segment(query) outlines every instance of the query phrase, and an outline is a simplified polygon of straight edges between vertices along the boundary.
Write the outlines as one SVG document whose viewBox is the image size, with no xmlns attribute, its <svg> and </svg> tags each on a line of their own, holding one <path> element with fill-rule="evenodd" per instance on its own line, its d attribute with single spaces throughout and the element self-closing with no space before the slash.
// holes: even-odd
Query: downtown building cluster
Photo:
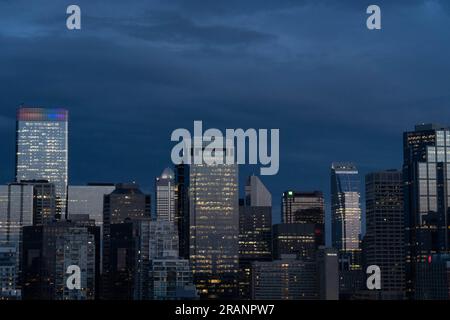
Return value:
<svg viewBox="0 0 450 320">
<path fill-rule="evenodd" d="M 333 163 L 330 171 L 331 247 L 325 247 L 325 200 L 322 192 L 288 190 L 281 195 L 281 223 L 272 224 L 272 195 L 257 176 L 248 176 L 243 197 L 239 197 L 238 164 L 182 164 L 167 168 L 155 180 L 155 195 L 145 194 L 136 183 L 89 183 L 83 186 L 70 185 L 68 179 L 68 111 L 63 109 L 20 108 L 17 113 L 16 156 L 16 180 L 0 187 L 0 299 L 91 300 L 248 299 L 312 300 L 365 299 L 450 299 L 449 203 L 450 199 L 450 128 L 434 125 L 419 125 L 411 132 L 404 133 L 404 161 L 402 170 L 384 170 L 366 174 L 364 191 L 361 187 L 358 169 L 353 163 Z M 367 290 L 365 268 L 375 264 L 381 269 L 381 290 Z M 67 287 L 68 268 L 74 265 L 81 269 L 80 289 Z M 363 237 L 361 230 L 362 216 L 361 192 L 365 192 L 366 232 Z"/>
</svg>

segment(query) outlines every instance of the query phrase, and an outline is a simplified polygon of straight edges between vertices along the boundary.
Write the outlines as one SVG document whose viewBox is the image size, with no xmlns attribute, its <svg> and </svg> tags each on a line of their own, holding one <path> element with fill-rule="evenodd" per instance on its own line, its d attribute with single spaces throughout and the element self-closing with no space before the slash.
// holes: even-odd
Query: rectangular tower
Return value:
<svg viewBox="0 0 450 320">
<path fill-rule="evenodd" d="M 68 181 L 68 111 L 64 109 L 22 108 L 17 110 L 16 151 L 16 182 L 23 180 L 45 180 L 54 184 L 57 198 L 57 215 L 65 218 L 66 210 L 67 189 Z"/>
</svg>

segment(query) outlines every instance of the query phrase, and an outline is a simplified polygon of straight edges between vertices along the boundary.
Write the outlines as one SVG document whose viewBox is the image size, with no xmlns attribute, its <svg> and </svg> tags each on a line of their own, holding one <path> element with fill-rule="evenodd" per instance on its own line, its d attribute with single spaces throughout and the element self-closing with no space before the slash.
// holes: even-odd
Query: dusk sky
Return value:
<svg viewBox="0 0 450 320">
<path fill-rule="evenodd" d="M 83 184 L 90 181 L 136 181 L 147 191 L 152 192 L 154 177 L 171 164 L 170 153 L 174 143 L 170 141 L 170 133 L 177 128 L 193 129 L 193 120 L 202 120 L 205 128 L 255 128 L 280 128 L 280 170 L 278 175 L 261 178 L 273 194 L 275 216 L 279 216 L 280 194 L 285 190 L 324 190 L 329 204 L 329 170 L 332 161 L 354 161 L 363 175 L 370 171 L 402 167 L 402 132 L 421 122 L 450 123 L 450 0 L 333 1 L 329 0 L 213 0 L 110 1 L 88 0 L 0 0 L 0 184 L 14 179 L 15 112 L 18 106 L 66 107 L 70 112 L 70 184 Z M 380 5 L 382 12 L 382 31 L 369 31 L 366 27 L 366 7 L 371 4 Z M 80 5 L 82 12 L 82 31 L 66 30 L 66 7 L 71 4 Z M 241 182 L 249 172 L 259 173 L 259 166 L 241 169 Z"/>
</svg>

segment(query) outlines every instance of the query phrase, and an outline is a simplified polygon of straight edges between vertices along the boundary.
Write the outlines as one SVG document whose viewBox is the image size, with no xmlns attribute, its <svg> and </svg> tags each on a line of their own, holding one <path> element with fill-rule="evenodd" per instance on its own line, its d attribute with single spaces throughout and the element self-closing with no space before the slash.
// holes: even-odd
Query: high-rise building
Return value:
<svg viewBox="0 0 450 320">
<path fill-rule="evenodd" d="M 202 297 L 219 298 L 236 298 L 237 294 L 239 241 L 238 167 L 237 164 L 207 164 L 206 160 L 201 164 L 191 164 L 190 169 L 190 187 L 189 191 L 190 205 L 190 260 L 194 276 L 194 281 Z M 194 150 L 194 152 L 200 152 L 203 150 Z M 216 150 L 217 155 L 221 152 Z"/>
<path fill-rule="evenodd" d="M 21 298 L 21 292 L 18 288 L 19 278 L 19 270 L 17 264 L 17 251 L 16 247 L 12 247 L 0 246 L 0 300 L 16 300 Z"/>
<path fill-rule="evenodd" d="M 363 254 L 365 267 L 372 265 L 376 265 L 380 267 L 382 273 L 381 282 L 381 290 L 376 295 L 382 299 L 400 299 L 404 298 L 405 280 L 404 255 L 404 222 L 403 199 L 403 185 L 402 172 L 395 170 L 387 170 L 368 174 L 365 179 L 366 209 L 366 233 L 363 242 Z"/>
<path fill-rule="evenodd" d="M 254 262 L 252 265 L 252 299 L 259 300 L 318 300 L 316 261 L 305 261 L 297 260 L 295 255 L 283 255 L 280 260 L 264 262 Z"/>
<path fill-rule="evenodd" d="M 252 175 L 248 177 L 247 182 L 245 188 L 245 206 L 258 207 L 272 207 L 272 195 L 266 187 L 262 182 L 257 176 Z"/>
<path fill-rule="evenodd" d="M 339 300 L 339 275 L 338 252 L 335 248 L 327 248 L 321 245 L 318 249 L 316 258 L 318 283 L 319 297 L 320 300 Z"/>
<path fill-rule="evenodd" d="M 163 220 L 167 221 L 176 222 L 176 211 L 177 207 L 176 194 L 176 185 L 174 179 L 175 175 L 172 169 L 167 168 L 162 172 L 161 176 L 156 178 L 155 185 L 155 198 L 156 216 L 158 220 Z"/>
<path fill-rule="evenodd" d="M 414 132 L 404 132 L 403 138 L 404 158 L 403 168 L 404 190 L 405 231 L 406 252 L 406 288 L 408 297 L 414 298 L 418 283 L 423 282 L 422 277 L 426 276 L 423 272 L 422 264 L 427 264 L 430 256 L 436 254 L 450 254 L 450 239 L 449 235 L 450 223 L 449 217 L 450 197 L 450 128 L 433 124 L 416 125 Z"/>
<path fill-rule="evenodd" d="M 16 282 L 12 286 L 18 290 L 21 290 L 20 279 L 21 276 L 20 272 L 21 256 L 23 244 L 23 227 L 33 225 L 34 205 L 34 186 L 21 183 L 12 183 L 5 186 L 0 186 L 0 247 L 13 247 L 15 252 L 14 256 L 16 260 L 15 265 Z"/>
<path fill-rule="evenodd" d="M 102 227 L 103 223 L 103 208 L 104 196 L 111 193 L 115 190 L 115 185 L 110 183 L 90 183 L 84 186 L 68 186 L 68 215 L 69 219 L 75 215 L 89 215 L 90 219 L 95 220 L 96 225 Z"/>
<path fill-rule="evenodd" d="M 286 224 L 311 224 L 315 225 L 316 232 L 318 243 L 318 245 L 325 245 L 325 213 L 323 193 L 319 191 L 307 192 L 287 191 L 283 193 L 282 200 L 282 221 Z"/>
<path fill-rule="evenodd" d="M 297 223 L 286 224 L 275 224 L 273 227 L 273 259 L 280 259 L 284 255 L 294 255 L 299 259 L 305 261 L 315 261 L 317 248 L 322 242 L 321 226 L 313 224 L 301 224 Z"/>
<path fill-rule="evenodd" d="M 162 220 L 151 220 L 151 218 L 126 219 L 123 223 L 111 224 L 110 253 L 110 280 L 114 285 L 110 287 L 108 299 L 119 300 L 177 299 L 186 298 L 195 298 L 196 292 L 193 288 L 192 275 L 188 260 L 178 258 L 178 241 L 177 228 L 173 222 Z"/>
<path fill-rule="evenodd" d="M 53 183 L 50 183 L 46 180 L 22 180 L 20 184 L 33 186 L 33 225 L 40 225 L 49 223 L 55 220 L 57 211 L 57 200 L 55 187 Z"/>
<path fill-rule="evenodd" d="M 103 243 L 102 294 L 103 298 L 114 298 L 114 291 L 112 277 L 116 266 L 112 265 L 114 259 L 110 250 L 111 246 L 111 226 L 124 223 L 126 219 L 136 219 L 151 218 L 151 197 L 142 192 L 137 184 L 131 183 L 129 184 L 117 184 L 115 190 L 111 193 L 104 196 L 103 215 Z"/>
<path fill-rule="evenodd" d="M 67 221 L 55 222 L 44 225 L 23 227 L 23 234 L 22 272 L 23 278 L 23 298 L 27 300 L 94 300 L 97 295 L 96 280 L 99 276 L 99 229 L 91 220 L 73 222 Z M 80 283 L 80 289 L 68 288 L 67 283 L 69 275 L 68 266 L 79 266 L 81 272 Z"/>
<path fill-rule="evenodd" d="M 417 279 L 415 295 L 415 298 L 419 300 L 450 300 L 450 254 L 433 254 L 428 257 L 428 261 L 425 263 L 421 263 L 417 265 L 417 273 L 421 275 Z"/>
<path fill-rule="evenodd" d="M 62 109 L 23 108 L 17 110 L 16 157 L 16 183 L 25 180 L 46 180 L 51 183 L 54 184 L 57 198 L 57 215 L 65 217 L 66 211 L 67 188 L 68 182 L 68 110 Z"/>
<path fill-rule="evenodd" d="M 189 242 L 190 230 L 189 226 L 190 222 L 190 216 L 189 212 L 190 208 L 189 201 L 189 165 L 184 164 L 180 164 L 175 166 L 175 173 L 176 195 L 176 212 L 175 216 L 176 224 L 178 229 L 179 247 L 179 256 L 185 259 L 189 259 Z"/>
<path fill-rule="evenodd" d="M 324 200 L 323 193 L 319 191 L 306 192 L 287 191 L 283 193 L 282 200 L 282 219 L 284 223 L 303 223 L 320 224 L 324 225 L 325 212 L 324 207 Z"/>
<path fill-rule="evenodd" d="M 177 300 L 196 299 L 197 297 L 196 289 L 193 283 L 192 273 L 189 264 L 189 260 L 169 257 L 152 259 L 152 284 L 153 294 L 152 298 L 155 300 Z"/>
<path fill-rule="evenodd" d="M 239 287 L 239 294 L 242 299 L 249 299 L 251 295 L 250 289 L 251 275 L 251 263 L 255 261 L 270 261 L 272 258 L 272 216 L 271 195 L 258 177 L 250 176 L 245 187 L 246 195 L 245 199 L 240 199 L 239 212 L 239 264 L 240 268 Z"/>
<path fill-rule="evenodd" d="M 351 163 L 333 163 L 331 169 L 331 207 L 332 229 L 332 246 L 338 250 L 340 269 L 340 296 L 343 298 L 349 298 L 359 289 L 362 280 L 361 241 L 361 217 L 360 194 L 360 182 L 359 173 L 355 165 Z"/>
<path fill-rule="evenodd" d="M 107 287 L 108 291 L 104 293 L 104 297 L 110 300 L 147 300 L 151 298 L 150 275 L 150 269 L 151 267 L 149 255 L 151 218 L 136 218 L 134 219 L 126 219 L 123 223 L 113 224 L 110 227 L 111 234 L 110 243 L 108 278 L 109 283 Z"/>
</svg>

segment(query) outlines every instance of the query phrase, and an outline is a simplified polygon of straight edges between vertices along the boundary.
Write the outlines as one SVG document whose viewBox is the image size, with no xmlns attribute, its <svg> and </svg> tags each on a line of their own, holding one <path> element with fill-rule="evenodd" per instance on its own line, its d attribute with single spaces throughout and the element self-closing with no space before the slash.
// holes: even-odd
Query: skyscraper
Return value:
<svg viewBox="0 0 450 320">
<path fill-rule="evenodd" d="M 283 193 L 282 200 L 282 219 L 284 223 L 301 223 L 324 224 L 325 213 L 324 208 L 324 202 L 323 193 L 319 191 L 307 192 L 287 191 Z"/>
<path fill-rule="evenodd" d="M 247 180 L 246 191 L 246 196 L 245 201 L 241 201 L 239 208 L 239 261 L 262 261 L 271 259 L 272 251 L 271 235 L 272 219 L 271 195 L 262 183 L 260 179 L 256 176 L 252 176 Z"/>
<path fill-rule="evenodd" d="M 176 221 L 176 187 L 174 179 L 174 173 L 172 169 L 167 168 L 162 172 L 161 176 L 156 178 L 155 185 L 155 196 L 156 216 L 158 220 L 162 220 L 174 222 Z"/>
<path fill-rule="evenodd" d="M 431 124 L 416 125 L 415 131 L 403 133 L 404 159 L 403 168 L 405 221 L 407 296 L 412 297 L 417 296 L 416 291 L 419 283 L 423 283 L 424 271 L 423 264 L 428 264 L 431 255 L 444 255 L 450 252 L 449 230 L 450 226 L 449 215 L 450 191 L 450 129 L 441 125 Z"/>
<path fill-rule="evenodd" d="M 319 298 L 321 300 L 339 300 L 339 273 L 338 254 L 336 249 L 332 248 L 326 248 L 325 246 L 321 246 L 318 248 L 316 260 L 317 266 L 318 288 Z"/>
<path fill-rule="evenodd" d="M 254 175 L 248 177 L 247 182 L 245 188 L 245 206 L 258 207 L 272 207 L 272 195 L 266 187 L 258 177 Z"/>
<path fill-rule="evenodd" d="M 103 217 L 103 256 L 102 295 L 105 299 L 113 297 L 114 291 L 112 279 L 113 273 L 116 267 L 111 264 L 114 262 L 111 251 L 111 226 L 124 223 L 126 219 L 142 219 L 151 217 L 151 196 L 143 193 L 139 188 L 139 186 L 133 183 L 127 184 L 117 184 L 115 190 L 111 193 L 104 196 Z"/>
<path fill-rule="evenodd" d="M 176 217 L 175 219 L 178 230 L 179 246 L 179 256 L 185 259 L 189 259 L 189 236 L 190 230 L 189 226 L 190 222 L 190 216 L 189 212 L 190 208 L 189 201 L 189 165 L 184 164 L 180 164 L 175 166 L 175 173 L 176 195 Z"/>
<path fill-rule="evenodd" d="M 332 229 L 332 246 L 339 251 L 340 277 L 340 293 L 341 297 L 350 297 L 355 291 L 360 289 L 359 284 L 361 280 L 361 218 L 360 195 L 360 183 L 358 170 L 354 164 L 350 163 L 333 163 L 331 169 L 331 207 Z"/>
<path fill-rule="evenodd" d="M 68 183 L 68 111 L 63 109 L 21 108 L 17 112 L 16 153 L 16 182 L 23 180 L 45 180 L 54 184 L 58 201 L 57 206 L 57 214 L 64 217 L 66 212 L 67 185 Z"/>
<path fill-rule="evenodd" d="M 45 225 L 24 227 L 23 234 L 23 255 L 22 259 L 23 281 L 23 298 L 27 300 L 93 300 L 96 296 L 96 280 L 99 276 L 99 228 L 95 226 L 93 221 L 86 220 L 73 222 L 64 221 L 49 223 Z M 81 268 L 80 289 L 68 289 L 67 284 L 67 278 L 71 275 L 66 272 L 72 264 Z"/>
<path fill-rule="evenodd" d="M 403 199 L 403 187 L 402 172 L 395 170 L 385 170 L 387 171 L 376 172 L 366 175 L 365 183 L 366 189 L 366 233 L 363 242 L 363 251 L 365 266 L 376 265 L 380 267 L 382 273 L 381 282 L 381 292 L 377 293 L 378 297 L 385 299 L 400 299 L 404 298 L 405 280 L 404 255 L 404 222 Z"/>
<path fill-rule="evenodd" d="M 249 299 L 251 295 L 250 293 L 251 271 L 251 263 L 255 261 L 270 261 L 272 257 L 272 215 L 271 194 L 257 176 L 250 176 L 245 187 L 245 199 L 240 199 L 239 212 L 239 262 L 240 270 L 239 289 L 240 297 L 244 299 Z"/>
<path fill-rule="evenodd" d="M 57 200 L 55 187 L 53 183 L 50 183 L 46 180 L 22 180 L 20 184 L 33 186 L 33 225 L 39 225 L 46 224 L 51 222 L 56 219 L 57 205 Z"/>
<path fill-rule="evenodd" d="M 313 224 L 315 229 L 318 245 L 325 245 L 325 210 L 323 193 L 320 191 L 305 192 L 287 191 L 282 194 L 282 221 L 286 224 Z"/>
<path fill-rule="evenodd" d="M 317 300 L 319 296 L 318 293 L 317 283 L 316 262 L 296 260 L 295 255 L 283 255 L 280 260 L 261 262 L 256 262 L 252 264 L 252 298 L 258 300 Z"/>
<path fill-rule="evenodd" d="M 15 289 L 18 296 L 20 294 L 21 286 L 20 280 L 21 276 L 20 268 L 23 243 L 23 227 L 33 225 L 34 205 L 34 186 L 21 183 L 12 183 L 6 186 L 0 186 L 0 248 L 14 251 L 15 267 L 14 265 L 15 282 L 10 286 Z"/>
<path fill-rule="evenodd" d="M 110 300 L 147 300 L 151 298 L 150 275 L 150 269 L 151 267 L 149 254 L 150 236 L 151 218 L 141 218 L 127 219 L 122 223 L 112 224 L 110 227 L 110 234 L 109 263 L 107 285 L 108 290 L 104 297 Z"/>
<path fill-rule="evenodd" d="M 21 298 L 21 291 L 18 286 L 19 282 L 19 269 L 17 265 L 17 253 L 16 247 L 10 247 L 0 246 L 0 300 L 15 300 Z"/>
<path fill-rule="evenodd" d="M 239 233 L 238 182 L 238 168 L 236 164 L 210 164 L 203 163 L 190 165 L 190 188 L 189 192 L 190 200 L 190 260 L 194 275 L 195 283 L 202 297 L 237 298 L 237 285 L 239 245 L 238 239 Z M 201 150 L 194 150 L 194 152 L 201 152 Z"/>
<path fill-rule="evenodd" d="M 68 215 L 69 219 L 76 215 L 83 215 L 88 214 L 91 219 L 95 220 L 96 225 L 102 227 L 103 223 L 103 206 L 104 196 L 111 193 L 115 190 L 115 185 L 110 183 L 90 183 L 84 186 L 74 186 L 70 185 L 68 188 Z"/>
<path fill-rule="evenodd" d="M 275 224 L 273 227 L 273 259 L 281 259 L 281 255 L 295 255 L 298 259 L 306 261 L 314 261 L 316 257 L 316 253 L 318 246 L 322 244 L 322 239 L 320 225 L 308 224 L 301 224 L 298 223 L 294 224 Z"/>
</svg>

